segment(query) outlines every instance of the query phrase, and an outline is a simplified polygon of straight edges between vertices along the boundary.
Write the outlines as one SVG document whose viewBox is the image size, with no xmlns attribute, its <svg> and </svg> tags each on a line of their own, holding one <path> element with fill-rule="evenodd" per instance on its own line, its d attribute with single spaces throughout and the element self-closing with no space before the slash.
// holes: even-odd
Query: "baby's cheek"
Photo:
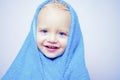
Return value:
<svg viewBox="0 0 120 80">
<path fill-rule="evenodd" d="M 61 44 L 63 48 L 66 48 L 67 44 L 68 39 L 67 41 L 67 39 L 63 39 L 62 41 L 61 39 Z"/>
<path fill-rule="evenodd" d="M 37 36 L 36 42 L 37 40 L 37 45 L 40 45 L 42 43 L 43 39 L 41 37 Z"/>
</svg>

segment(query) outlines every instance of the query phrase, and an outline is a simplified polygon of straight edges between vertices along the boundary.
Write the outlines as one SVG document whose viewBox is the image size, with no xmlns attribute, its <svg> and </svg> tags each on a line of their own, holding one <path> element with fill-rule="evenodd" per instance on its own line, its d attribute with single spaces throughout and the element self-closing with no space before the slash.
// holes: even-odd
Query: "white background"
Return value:
<svg viewBox="0 0 120 80">
<path fill-rule="evenodd" d="M 85 57 L 86 63 L 91 79 L 92 80 L 120 80 L 120 1 L 118 0 L 66 0 L 66 2 L 70 3 L 76 11 L 79 17 L 80 25 L 81 25 L 81 29 L 83 33 L 85 48 Z M 12 62 L 19 51 L 30 29 L 31 22 L 35 11 L 37 7 L 43 0 L 0 0 L 0 78 L 2 77 Z"/>
</svg>

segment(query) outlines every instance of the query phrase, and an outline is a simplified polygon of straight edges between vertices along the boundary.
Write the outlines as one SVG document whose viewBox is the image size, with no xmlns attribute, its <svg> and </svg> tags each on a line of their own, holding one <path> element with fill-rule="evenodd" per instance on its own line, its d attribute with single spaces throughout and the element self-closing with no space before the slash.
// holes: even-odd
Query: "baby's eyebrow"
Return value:
<svg viewBox="0 0 120 80">
<path fill-rule="evenodd" d="M 39 30 L 44 30 L 42 29 L 46 30 L 48 29 L 48 28 L 40 26 L 36 28 Z"/>
<path fill-rule="evenodd" d="M 45 25 L 37 25 L 37 28 L 47 28 L 47 26 Z"/>
<path fill-rule="evenodd" d="M 61 29 L 57 31 L 62 32 L 69 33 L 69 30 Z"/>
</svg>

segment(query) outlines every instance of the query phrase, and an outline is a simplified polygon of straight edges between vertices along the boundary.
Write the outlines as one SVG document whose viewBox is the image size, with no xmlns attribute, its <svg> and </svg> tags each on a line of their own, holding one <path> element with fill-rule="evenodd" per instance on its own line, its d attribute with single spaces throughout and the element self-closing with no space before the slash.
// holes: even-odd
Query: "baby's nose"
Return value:
<svg viewBox="0 0 120 80">
<path fill-rule="evenodd" d="M 48 36 L 48 42 L 52 44 L 56 44 L 57 42 L 56 35 L 52 34 L 53 35 Z"/>
</svg>

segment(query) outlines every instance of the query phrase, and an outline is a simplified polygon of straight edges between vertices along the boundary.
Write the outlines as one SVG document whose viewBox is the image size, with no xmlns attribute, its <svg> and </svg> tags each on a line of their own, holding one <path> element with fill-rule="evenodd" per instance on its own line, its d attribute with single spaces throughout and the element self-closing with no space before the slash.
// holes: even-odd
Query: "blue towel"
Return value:
<svg viewBox="0 0 120 80">
<path fill-rule="evenodd" d="M 42 7 L 51 1 L 52 0 L 46 0 L 40 5 L 38 7 L 36 11 L 32 22 L 30 31 L 21 49 L 11 66 L 3 77 L 2 80 L 90 80 L 88 72 L 85 64 L 84 55 L 84 48 L 82 34 L 80 29 L 80 25 L 78 19 L 78 18 L 75 12 L 71 6 L 65 2 L 66 3 L 71 15 L 72 20 L 71 23 L 69 35 L 68 42 L 66 49 L 64 52 L 64 54 L 60 56 L 53 60 L 50 59 L 44 56 L 38 49 L 35 38 L 36 36 L 36 26 L 38 14 Z M 64 2 L 65 1 L 59 0 L 60 2 Z"/>
</svg>

